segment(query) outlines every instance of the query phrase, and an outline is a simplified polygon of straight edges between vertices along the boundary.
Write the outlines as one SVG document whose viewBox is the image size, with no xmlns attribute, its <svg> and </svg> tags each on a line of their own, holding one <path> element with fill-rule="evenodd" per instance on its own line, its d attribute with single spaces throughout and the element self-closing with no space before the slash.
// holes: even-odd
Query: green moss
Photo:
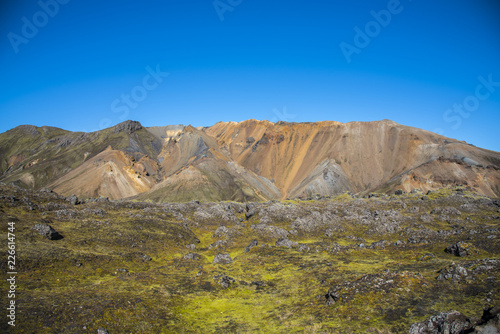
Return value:
<svg viewBox="0 0 500 334">
<path fill-rule="evenodd" d="M 19 201 L 12 204 L 5 199 L 0 200 L 1 226 L 16 218 L 16 236 L 18 244 L 19 278 L 19 333 L 54 333 L 96 332 L 98 327 L 107 328 L 110 333 L 234 333 L 258 332 L 273 333 L 406 333 L 411 324 L 443 311 L 454 309 L 470 316 L 479 316 L 488 299 L 497 301 L 500 297 L 500 289 L 497 284 L 489 283 L 488 277 L 500 278 L 500 272 L 493 270 L 464 282 L 437 281 L 438 271 L 452 264 L 487 258 L 499 259 L 497 239 L 486 239 L 492 232 L 475 235 L 468 233 L 471 229 L 498 228 L 498 221 L 490 218 L 497 214 L 494 207 L 485 206 L 473 213 L 463 213 L 460 218 L 467 227 L 463 233 L 431 239 L 429 243 L 408 244 L 397 247 L 388 243 L 385 248 L 361 249 L 352 237 L 363 237 L 367 245 L 380 240 L 404 240 L 405 228 L 452 231 L 447 221 L 420 222 L 417 217 L 437 206 L 451 206 L 445 191 L 427 202 L 407 195 L 399 197 L 399 201 L 364 200 L 370 210 L 401 210 L 405 217 L 415 217 L 417 223 L 402 221 L 401 231 L 390 235 L 367 234 L 368 227 L 360 223 L 347 221 L 339 210 L 338 218 L 342 229 L 327 239 L 321 231 L 289 236 L 292 240 L 310 246 L 309 252 L 274 246 L 275 238 L 261 236 L 248 227 L 227 226 L 234 230 L 225 248 L 208 250 L 209 245 L 219 239 L 212 236 L 221 222 L 217 219 L 196 221 L 193 210 L 182 213 L 186 220 L 180 220 L 159 205 L 143 203 L 93 203 L 71 207 L 76 213 L 76 218 L 61 218 L 52 210 L 29 210 Z M 332 201 L 295 202 L 305 210 L 320 212 L 331 205 L 350 206 L 353 198 L 345 193 Z M 61 240 L 51 241 L 38 235 L 31 228 L 41 217 L 52 220 L 51 225 L 65 237 Z M 462 259 L 445 253 L 443 249 L 459 240 L 465 240 L 472 254 Z M 326 306 L 324 294 L 333 286 L 341 286 L 341 297 L 334 305 Z M 225 289 L 212 278 L 222 274 L 235 278 L 235 282 Z M 227 252 L 234 261 L 230 264 L 213 264 L 214 255 Z M 412 214 L 401 208 L 400 201 L 405 201 L 408 207 L 419 204 L 422 208 L 418 214 Z M 51 201 L 61 205 L 67 203 L 58 199 L 30 198 L 41 207 Z M 104 211 L 102 218 L 82 211 L 101 207 Z M 273 225 L 289 229 L 290 219 L 277 220 Z M 377 279 L 394 282 L 386 289 L 377 288 Z M 189 252 L 200 254 L 200 260 L 186 260 L 182 257 Z M 244 248 L 257 237 L 259 245 L 244 253 Z M 0 243 L 7 244 L 6 233 L 1 233 Z M 145 253 L 153 258 L 147 262 L 141 260 Z M 196 250 L 185 248 L 189 243 L 195 243 Z M 435 256 L 420 260 L 428 252 Z M 24 193 L 14 194 L 18 197 L 29 196 Z M 339 251 L 332 243 L 342 245 Z M 183 225 L 189 225 L 192 234 Z"/>
</svg>

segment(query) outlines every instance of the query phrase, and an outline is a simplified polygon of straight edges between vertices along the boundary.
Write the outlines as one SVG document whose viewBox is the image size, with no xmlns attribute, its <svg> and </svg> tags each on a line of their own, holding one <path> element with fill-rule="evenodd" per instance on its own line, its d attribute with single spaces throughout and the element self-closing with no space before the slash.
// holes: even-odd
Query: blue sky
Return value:
<svg viewBox="0 0 500 334">
<path fill-rule="evenodd" d="M 500 151 L 500 5 L 497 0 L 412 0 L 368 1 L 346 0 L 275 1 L 253 0 L 163 0 L 133 1 L 56 0 L 26 1 L 4 0 L 0 6 L 0 133 L 21 124 L 49 125 L 75 131 L 92 131 L 116 124 L 126 119 L 138 120 L 144 125 L 191 124 L 195 126 L 208 126 L 220 121 L 241 121 L 249 118 L 300 122 L 330 120 L 343 122 L 391 119 L 402 124 L 430 130 L 489 149 Z"/>
</svg>

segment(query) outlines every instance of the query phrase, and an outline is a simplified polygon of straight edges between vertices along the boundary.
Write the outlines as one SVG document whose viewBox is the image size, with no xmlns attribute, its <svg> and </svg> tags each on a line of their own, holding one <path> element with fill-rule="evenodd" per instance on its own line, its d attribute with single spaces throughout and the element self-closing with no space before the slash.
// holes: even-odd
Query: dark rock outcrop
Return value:
<svg viewBox="0 0 500 334">
<path fill-rule="evenodd" d="M 489 334 L 500 333 L 500 306 L 496 306 L 494 307 L 486 308 L 483 312 L 482 318 L 481 319 L 474 328 L 474 333 L 481 334 Z"/>
<path fill-rule="evenodd" d="M 332 287 L 334 288 L 330 288 L 328 292 L 325 296 L 326 300 L 326 305 L 328 306 L 332 305 L 336 302 L 341 298 L 341 296 L 339 292 L 336 287 Z"/>
<path fill-rule="evenodd" d="M 213 278 L 217 283 L 217 284 L 221 285 L 224 289 L 228 288 L 231 284 L 235 282 L 235 279 L 231 277 L 224 275 L 218 275 Z"/>
<path fill-rule="evenodd" d="M 131 134 L 143 128 L 142 127 L 142 126 L 139 122 L 135 121 L 127 120 L 114 126 L 113 131 L 113 133 L 126 132 L 124 133 Z"/>
<path fill-rule="evenodd" d="M 277 238 L 287 238 L 289 234 L 290 233 L 286 230 L 282 228 L 274 226 L 261 223 L 257 224 L 254 224 L 250 226 L 251 229 L 260 234 L 266 237 Z"/>
<path fill-rule="evenodd" d="M 247 220 L 251 218 L 251 217 L 255 215 L 255 210 L 253 209 L 248 210 L 250 211 L 245 212 L 245 216 Z"/>
<path fill-rule="evenodd" d="M 437 315 L 433 316 L 422 322 L 413 324 L 409 330 L 409 334 L 464 334 L 468 333 L 483 334 L 495 334 L 500 333 L 500 306 L 485 308 L 481 319 L 475 322 L 459 312 L 455 311 L 443 312 Z"/>
<path fill-rule="evenodd" d="M 439 275 L 436 280 L 449 280 L 458 281 L 463 279 L 467 277 L 468 273 L 466 269 L 463 267 L 459 265 L 454 265 L 444 268 L 439 271 Z"/>
<path fill-rule="evenodd" d="M 463 243 L 462 242 L 458 242 L 454 244 L 449 246 L 445 249 L 445 252 L 449 253 L 456 256 L 463 257 L 469 255 L 467 248 L 465 248 Z"/>
<path fill-rule="evenodd" d="M 457 334 L 464 333 L 472 328 L 472 324 L 471 320 L 459 312 L 455 311 L 449 312 L 443 312 L 437 315 L 431 317 L 423 322 L 413 324 L 409 330 L 409 334 Z"/>
<path fill-rule="evenodd" d="M 59 234 L 56 230 L 46 223 L 40 223 L 42 224 L 37 224 L 31 228 L 34 230 L 39 234 L 49 239 L 50 240 L 58 240 L 63 238 L 63 236 Z"/>
<path fill-rule="evenodd" d="M 249 252 L 252 248 L 258 245 L 258 242 L 255 238 L 254 241 L 253 239 L 247 247 L 245 247 L 245 252 Z"/>
</svg>

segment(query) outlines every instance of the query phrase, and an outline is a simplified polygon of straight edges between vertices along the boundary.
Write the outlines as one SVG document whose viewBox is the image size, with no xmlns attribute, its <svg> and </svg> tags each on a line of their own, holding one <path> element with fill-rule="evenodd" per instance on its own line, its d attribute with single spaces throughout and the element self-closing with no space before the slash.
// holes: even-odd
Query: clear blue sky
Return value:
<svg viewBox="0 0 500 334">
<path fill-rule="evenodd" d="M 30 1 L 4 0 L 0 6 L 0 133 L 21 124 L 49 125 L 71 130 L 91 131 L 116 124 L 125 119 L 139 120 L 145 126 L 174 124 L 211 125 L 219 121 L 241 121 L 249 118 L 300 122 L 307 121 L 334 120 L 342 122 L 390 119 L 402 124 L 426 129 L 500 152 L 500 2 L 495 0 L 399 0 L 379 1 L 338 0 L 279 1 L 257 0 L 122 0 L 118 1 L 62 0 L 56 9 L 53 0 Z M 465 104 L 470 111 L 453 108 L 453 104 Z M 379 13 L 378 24 L 372 13 Z M 158 71 L 156 78 L 148 73 Z"/>
</svg>

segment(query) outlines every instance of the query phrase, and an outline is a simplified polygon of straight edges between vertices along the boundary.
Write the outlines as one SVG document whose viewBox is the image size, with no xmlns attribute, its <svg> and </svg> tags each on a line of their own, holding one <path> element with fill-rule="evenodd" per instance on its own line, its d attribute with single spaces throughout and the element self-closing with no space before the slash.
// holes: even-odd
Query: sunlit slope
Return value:
<svg viewBox="0 0 500 334">
<path fill-rule="evenodd" d="M 293 123 L 250 120 L 238 123 L 222 122 L 206 128 L 178 125 L 144 128 L 139 122 L 127 121 L 110 128 L 90 133 L 72 132 L 50 127 L 21 126 L 0 134 L 0 181 L 31 189 L 51 188 L 66 196 L 73 194 L 83 197 L 105 196 L 114 199 L 131 197 L 159 202 L 200 200 L 205 201 L 233 200 L 237 201 L 283 199 L 319 195 L 328 196 L 350 191 L 354 193 L 408 191 L 417 188 L 426 191 L 459 184 L 476 193 L 489 196 L 500 196 L 500 153 L 486 150 L 421 129 L 404 126 L 391 121 L 341 123 L 330 121 L 311 123 Z"/>
</svg>

